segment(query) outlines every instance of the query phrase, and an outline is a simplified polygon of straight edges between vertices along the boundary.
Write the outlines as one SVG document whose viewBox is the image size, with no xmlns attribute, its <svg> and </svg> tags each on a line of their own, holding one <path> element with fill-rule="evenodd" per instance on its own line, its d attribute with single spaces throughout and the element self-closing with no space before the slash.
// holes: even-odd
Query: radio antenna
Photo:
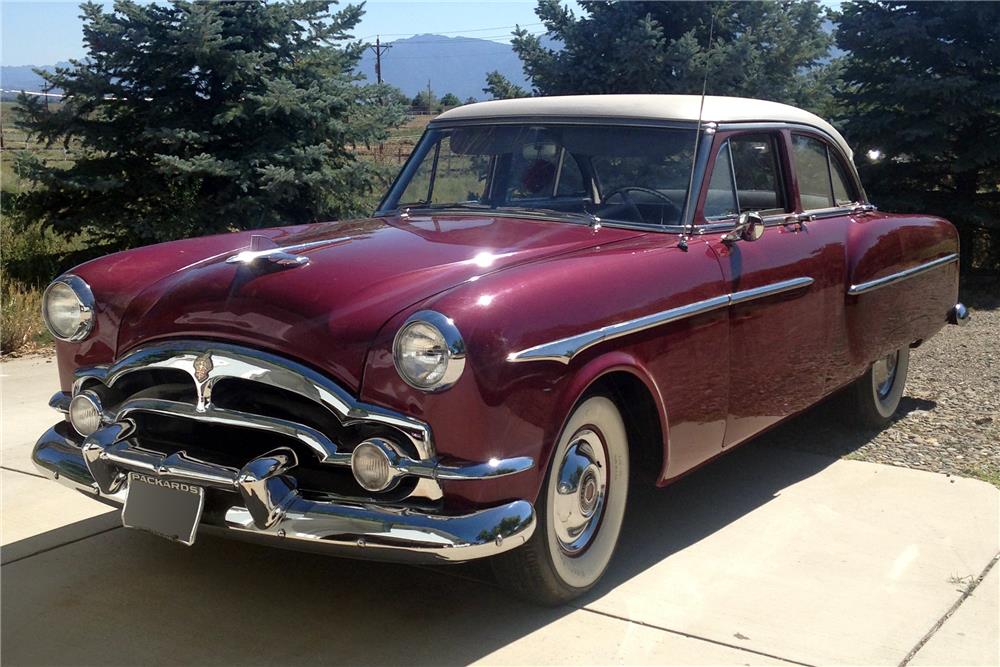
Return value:
<svg viewBox="0 0 1000 667">
<path fill-rule="evenodd" d="M 711 49 L 714 36 L 714 28 L 715 16 L 713 11 L 711 17 L 705 68 L 694 147 L 687 194 L 682 221 L 682 225 L 687 221 L 689 211 L 691 214 L 690 228 L 686 234 L 682 232 L 678 247 L 685 251 L 689 248 L 687 241 L 694 232 L 694 219 L 692 205 L 695 169 L 697 162 L 702 131 L 702 124 L 707 85 L 707 79 L 709 70 L 707 56 Z"/>
</svg>

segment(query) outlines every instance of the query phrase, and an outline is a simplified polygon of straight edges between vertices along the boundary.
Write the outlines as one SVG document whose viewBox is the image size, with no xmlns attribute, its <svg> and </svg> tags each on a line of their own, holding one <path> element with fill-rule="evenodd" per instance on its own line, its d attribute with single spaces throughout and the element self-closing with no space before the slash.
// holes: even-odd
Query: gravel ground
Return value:
<svg viewBox="0 0 1000 667">
<path fill-rule="evenodd" d="M 906 389 L 895 421 L 881 432 L 858 432 L 843 423 L 835 400 L 817 407 L 781 426 L 763 438 L 771 445 L 846 456 L 850 458 L 982 479 L 1000 487 L 1000 285 L 963 291 L 963 300 L 970 308 L 972 319 L 965 327 L 948 326 L 911 353 Z"/>
</svg>

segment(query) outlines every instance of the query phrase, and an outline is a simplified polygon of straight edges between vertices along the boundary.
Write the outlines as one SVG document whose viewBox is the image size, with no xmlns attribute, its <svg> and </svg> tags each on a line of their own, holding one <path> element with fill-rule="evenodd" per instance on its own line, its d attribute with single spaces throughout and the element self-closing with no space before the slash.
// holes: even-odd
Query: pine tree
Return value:
<svg viewBox="0 0 1000 667">
<path fill-rule="evenodd" d="M 510 81 L 502 74 L 497 69 L 488 73 L 486 77 L 486 86 L 482 90 L 494 100 L 508 99 L 526 97 L 530 93 Z"/>
<path fill-rule="evenodd" d="M 539 0 L 536 12 L 554 45 L 548 46 L 524 29 L 516 30 L 513 45 L 536 91 L 542 95 L 617 93 L 700 93 L 707 72 L 708 94 L 747 96 L 785 102 L 826 113 L 831 97 L 831 78 L 824 74 L 832 38 L 823 30 L 824 10 L 815 0 L 768 2 L 612 2 L 581 0 L 582 16 L 578 16 L 557 0 Z"/>
<path fill-rule="evenodd" d="M 186 236 L 242 228 L 298 223 L 359 213 L 372 186 L 376 167 L 355 157 L 352 147 L 379 142 L 402 116 L 399 106 L 378 104 L 382 91 L 378 87 L 361 85 L 354 71 L 365 46 L 349 36 L 363 14 L 359 5 L 332 11 L 333 2 L 191 2 L 178 0 L 168 5 L 117 0 L 110 12 L 94 2 L 82 5 L 86 57 L 50 74 L 39 71 L 49 85 L 62 89 L 66 96 L 59 110 L 48 112 L 38 100 L 20 96 L 21 125 L 47 145 L 73 143 L 79 159 L 68 169 L 49 167 L 27 155 L 20 166 L 39 186 L 25 201 L 28 214 L 66 232 L 84 231 L 123 247 Z"/>
<path fill-rule="evenodd" d="M 848 138 L 854 145 L 867 191 L 875 203 L 892 210 L 933 212 L 955 221 L 962 236 L 963 261 L 966 269 L 976 253 L 979 266 L 1000 270 L 1000 19 L 1000 4 L 968 2 L 852 2 L 844 4 L 837 34 L 838 45 L 849 53 L 844 59 L 845 87 L 840 96 L 844 111 L 843 125 Z M 870 151 L 881 158 L 871 162 L 863 157 Z M 992 248 L 977 241 L 992 235 Z"/>
</svg>

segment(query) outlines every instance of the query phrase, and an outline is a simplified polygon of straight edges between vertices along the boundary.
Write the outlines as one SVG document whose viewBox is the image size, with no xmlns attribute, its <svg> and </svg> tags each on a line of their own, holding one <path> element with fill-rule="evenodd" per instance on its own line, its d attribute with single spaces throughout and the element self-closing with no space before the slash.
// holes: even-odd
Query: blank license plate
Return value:
<svg viewBox="0 0 1000 667">
<path fill-rule="evenodd" d="M 130 472 L 127 499 L 122 515 L 122 522 L 125 527 L 141 529 L 187 545 L 193 544 L 204 505 L 204 489 L 185 482 L 163 480 L 151 475 Z"/>
</svg>

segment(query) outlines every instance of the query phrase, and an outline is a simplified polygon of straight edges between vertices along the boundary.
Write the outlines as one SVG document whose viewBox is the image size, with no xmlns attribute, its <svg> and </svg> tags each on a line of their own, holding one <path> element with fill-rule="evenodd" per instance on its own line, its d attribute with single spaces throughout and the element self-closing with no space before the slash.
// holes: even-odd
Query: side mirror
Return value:
<svg viewBox="0 0 1000 667">
<path fill-rule="evenodd" d="M 759 213 L 751 211 L 740 214 L 736 228 L 729 233 L 723 236 L 722 240 L 727 243 L 734 243 L 739 240 L 750 241 L 756 241 L 764 234 L 765 228 L 764 222 Z"/>
</svg>

